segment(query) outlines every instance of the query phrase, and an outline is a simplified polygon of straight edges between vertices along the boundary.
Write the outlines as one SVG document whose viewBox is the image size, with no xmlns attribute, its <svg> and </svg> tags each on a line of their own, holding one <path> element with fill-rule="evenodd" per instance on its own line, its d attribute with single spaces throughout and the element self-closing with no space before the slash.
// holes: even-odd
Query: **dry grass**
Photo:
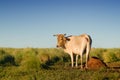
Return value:
<svg viewBox="0 0 120 80">
<path fill-rule="evenodd" d="M 97 57 L 102 60 L 108 65 L 109 69 L 100 69 L 95 71 L 93 70 L 84 70 L 73 68 L 70 67 L 70 59 L 69 55 L 63 52 L 62 50 L 53 48 L 40 49 L 36 48 L 25 48 L 21 49 L 9 48 L 0 48 L 0 80 L 38 80 L 119 80 L 120 78 L 120 49 L 101 49 L 103 48 L 92 49 L 91 52 L 90 56 L 92 57 L 93 56 Z M 115 68 L 116 67 L 118 68 Z"/>
</svg>

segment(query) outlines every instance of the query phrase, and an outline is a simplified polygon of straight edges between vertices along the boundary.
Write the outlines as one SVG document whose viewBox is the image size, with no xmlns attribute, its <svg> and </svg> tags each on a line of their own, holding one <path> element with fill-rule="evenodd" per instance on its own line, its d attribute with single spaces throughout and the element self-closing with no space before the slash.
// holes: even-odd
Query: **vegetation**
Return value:
<svg viewBox="0 0 120 80">
<path fill-rule="evenodd" d="M 119 80 L 120 78 L 120 51 L 119 47 L 117 50 L 116 48 L 112 49 L 94 48 L 91 51 L 90 57 L 94 56 L 99 58 L 105 62 L 111 68 L 107 69 L 91 70 L 83 70 L 75 68 L 71 68 L 70 64 L 70 58 L 68 54 L 64 53 L 65 52 L 60 49 L 50 48 L 43 49 L 39 48 L 19 48 L 21 49 L 15 48 L 0 48 L 0 80 Z M 115 69 L 116 67 L 118 69 Z M 113 68 L 114 66 L 115 68 Z"/>
</svg>

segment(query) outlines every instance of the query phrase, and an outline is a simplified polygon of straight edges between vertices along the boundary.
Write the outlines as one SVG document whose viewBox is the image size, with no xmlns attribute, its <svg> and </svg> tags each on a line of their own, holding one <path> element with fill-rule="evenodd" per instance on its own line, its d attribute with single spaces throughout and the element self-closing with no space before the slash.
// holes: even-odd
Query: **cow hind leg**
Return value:
<svg viewBox="0 0 120 80">
<path fill-rule="evenodd" d="M 87 64 L 89 59 L 90 47 L 88 45 L 86 52 L 86 63 L 85 67 L 88 68 L 88 65 Z"/>
<path fill-rule="evenodd" d="M 89 53 L 86 53 L 86 63 L 85 67 L 88 68 L 88 65 L 87 65 L 89 57 Z"/>
</svg>

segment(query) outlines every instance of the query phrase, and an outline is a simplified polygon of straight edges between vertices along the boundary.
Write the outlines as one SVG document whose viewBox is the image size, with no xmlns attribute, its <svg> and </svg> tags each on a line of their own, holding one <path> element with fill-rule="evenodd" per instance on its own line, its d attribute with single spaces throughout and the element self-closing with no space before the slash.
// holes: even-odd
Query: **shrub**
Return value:
<svg viewBox="0 0 120 80">
<path fill-rule="evenodd" d="M 34 70 L 45 69 L 49 68 L 45 63 L 40 60 L 41 58 L 40 59 L 36 53 L 36 50 L 35 52 L 33 51 L 27 51 L 27 53 L 24 53 L 22 56 L 22 60 L 20 66 L 21 67 L 24 69 L 27 69 L 29 71 L 30 70 Z"/>
<path fill-rule="evenodd" d="M 24 53 L 22 51 L 18 50 L 16 52 L 15 50 L 14 58 L 15 56 L 15 61 L 16 65 L 20 66 L 21 62 L 22 62 Z"/>
<path fill-rule="evenodd" d="M 42 64 L 47 64 L 50 60 L 50 56 L 49 55 L 45 53 L 40 53 L 42 54 L 38 54 L 37 57 Z"/>
<path fill-rule="evenodd" d="M 11 55 L 2 50 L 0 52 L 0 65 L 2 66 L 15 65 L 14 57 Z"/>
<path fill-rule="evenodd" d="M 118 61 L 118 59 L 114 53 L 112 52 L 106 52 L 103 54 L 103 58 L 104 62 L 113 62 Z"/>
<path fill-rule="evenodd" d="M 70 56 L 62 51 L 64 50 L 52 48 L 51 49 L 47 48 L 45 49 L 40 49 L 39 48 L 37 57 L 39 58 L 40 62 L 44 63 L 49 66 L 54 64 L 58 62 L 67 62 L 69 60 L 68 56 Z"/>
<path fill-rule="evenodd" d="M 28 71 L 32 69 L 38 70 L 39 69 L 41 64 L 40 63 L 38 59 L 34 56 L 30 56 L 28 57 L 22 61 L 20 67 L 26 70 L 27 68 Z"/>
<path fill-rule="evenodd" d="M 99 57 L 97 58 L 103 59 L 102 54 L 103 56 L 103 53 L 107 51 L 107 49 L 97 48 L 98 49 L 93 48 L 92 50 L 91 48 L 90 56 Z"/>
</svg>

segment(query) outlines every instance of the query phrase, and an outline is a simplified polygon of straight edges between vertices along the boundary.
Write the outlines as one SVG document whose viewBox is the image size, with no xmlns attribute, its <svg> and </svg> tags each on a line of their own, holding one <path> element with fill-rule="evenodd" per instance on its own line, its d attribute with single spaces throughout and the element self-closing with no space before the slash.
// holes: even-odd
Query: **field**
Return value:
<svg viewBox="0 0 120 80">
<path fill-rule="evenodd" d="M 94 56 L 99 58 L 105 62 L 109 68 L 102 68 L 98 70 L 83 70 L 79 68 L 71 68 L 70 58 L 68 54 L 64 53 L 65 52 L 60 49 L 50 48 L 19 48 L 0 48 L 0 80 L 120 80 L 120 48 L 105 49 L 101 48 L 92 48 L 90 55 L 91 57 Z M 84 62 L 85 64 L 85 56 L 83 56 Z"/>
</svg>

